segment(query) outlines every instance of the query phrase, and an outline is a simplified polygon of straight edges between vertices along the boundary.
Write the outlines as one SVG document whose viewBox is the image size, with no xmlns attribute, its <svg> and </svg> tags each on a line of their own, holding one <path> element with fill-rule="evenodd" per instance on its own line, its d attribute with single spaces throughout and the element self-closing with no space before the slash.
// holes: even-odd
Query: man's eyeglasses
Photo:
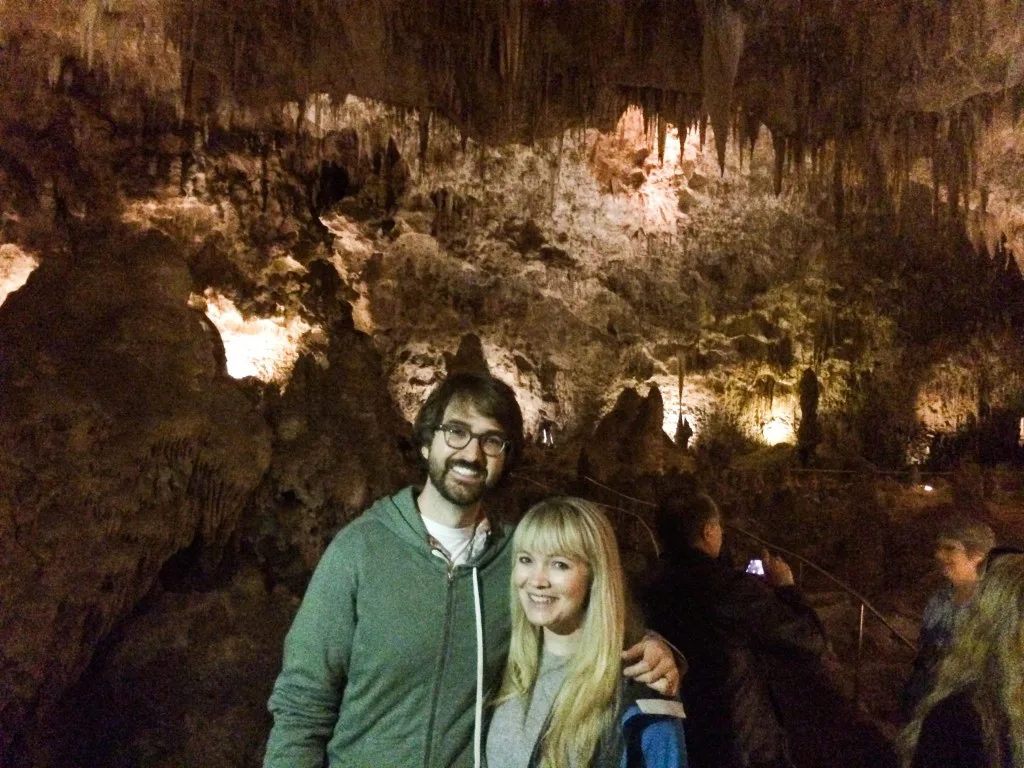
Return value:
<svg viewBox="0 0 1024 768">
<path fill-rule="evenodd" d="M 470 443 L 473 438 L 477 439 L 484 454 L 491 457 L 501 456 L 507 449 L 510 441 L 501 434 L 493 432 L 475 433 L 463 426 L 455 424 L 442 424 L 435 428 L 435 431 L 441 431 L 445 442 L 448 447 L 457 450 L 464 448 Z"/>
</svg>

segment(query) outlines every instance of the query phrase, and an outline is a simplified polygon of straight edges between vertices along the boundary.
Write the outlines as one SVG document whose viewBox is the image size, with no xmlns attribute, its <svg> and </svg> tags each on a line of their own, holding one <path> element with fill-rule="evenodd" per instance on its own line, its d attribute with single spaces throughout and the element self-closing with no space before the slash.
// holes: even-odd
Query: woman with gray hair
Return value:
<svg viewBox="0 0 1024 768">
<path fill-rule="evenodd" d="M 1009 768 L 1024 766 L 1024 554 L 1006 554 L 994 561 L 983 581 L 977 596 L 965 611 L 948 654 L 942 661 L 934 690 L 925 698 L 899 739 L 903 768 Z"/>
<path fill-rule="evenodd" d="M 935 557 L 938 567 L 947 583 L 930 598 L 925 607 L 913 670 L 901 693 L 901 710 L 905 720 L 910 720 L 918 704 L 929 694 L 934 686 L 938 667 L 951 642 L 955 622 L 962 611 L 972 600 L 979 584 L 988 554 L 995 544 L 995 536 L 990 526 L 973 518 L 958 515 L 949 518 L 940 525 L 936 542 Z"/>
</svg>

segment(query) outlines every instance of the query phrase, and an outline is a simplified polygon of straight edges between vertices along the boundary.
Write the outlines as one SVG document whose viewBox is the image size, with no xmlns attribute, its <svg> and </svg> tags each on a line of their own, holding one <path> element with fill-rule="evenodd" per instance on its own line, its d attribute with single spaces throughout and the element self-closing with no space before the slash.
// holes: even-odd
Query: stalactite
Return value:
<svg viewBox="0 0 1024 768">
<path fill-rule="evenodd" d="M 969 138 L 966 145 L 967 176 L 965 183 L 967 189 L 975 189 L 978 185 L 978 161 L 977 150 L 986 126 L 990 126 L 992 117 L 991 104 L 987 99 L 981 99 L 980 103 L 969 111 Z"/>
<path fill-rule="evenodd" d="M 678 3 L 552 3 L 541 0 L 443 0 L 417 4 L 386 0 L 378 5 L 333 3 L 322 0 L 267 0 L 254 6 L 223 0 L 178 0 L 174 3 L 85 0 L 64 12 L 71 23 L 62 42 L 76 44 L 87 67 L 102 66 L 122 95 L 131 94 L 128 49 L 133 48 L 136 66 L 150 47 L 170 46 L 178 67 L 172 94 L 166 97 L 186 123 L 200 124 L 219 99 L 233 108 L 223 112 L 228 121 L 252 119 L 261 105 L 306 93 L 351 91 L 370 96 L 377 88 L 388 98 L 405 91 L 381 78 L 423 70 L 422 82 L 409 83 L 410 98 L 459 124 L 470 136 L 498 140 L 548 137 L 570 125 L 609 124 L 623 90 L 631 90 L 649 115 L 661 158 L 665 120 L 701 126 L 702 111 L 714 127 L 720 168 L 724 169 L 724 148 L 735 113 L 750 114 L 739 135 L 744 143 L 754 139 L 753 115 L 772 125 L 782 122 L 787 137 L 783 170 L 797 169 L 815 144 L 842 139 L 827 115 L 838 100 L 848 116 L 876 115 L 915 107 L 915 81 L 940 76 L 948 66 L 974 77 L 981 92 L 961 121 L 960 192 L 965 195 L 977 184 L 976 142 L 981 134 L 986 91 L 999 86 L 1015 114 L 1023 106 L 1020 57 L 1014 53 L 1012 31 L 1021 14 L 1009 4 L 897 2 L 890 10 L 899 17 L 874 18 L 855 3 L 794 3 L 768 13 L 731 0 L 695 0 Z M 679 82 L 680 72 L 657 73 L 670 32 L 681 55 L 699 44 L 701 82 Z M 785 105 L 766 107 L 766 94 L 746 91 L 750 72 L 789 93 Z M 916 157 L 904 149 L 882 158 L 887 176 L 903 175 Z M 847 143 L 846 172 L 852 173 L 873 162 L 860 141 Z M 148 93 L 159 87 L 152 68 L 138 76 Z M 379 56 L 366 50 L 364 34 L 383 38 Z M 379 32 L 360 30 L 359 21 L 381 22 Z M 734 90 L 740 58 L 747 47 L 742 78 Z M 860 116 L 848 130 L 860 132 L 869 121 Z M 876 16 L 890 11 L 885 3 L 875 3 Z M 767 113 L 785 109 L 785 118 Z M 60 71 L 51 66 L 51 83 Z"/>
<path fill-rule="evenodd" d="M 726 149 L 732 104 L 732 92 L 744 43 L 745 25 L 741 14 L 732 8 L 726 0 L 694 0 L 700 14 L 703 28 L 702 51 L 703 94 L 705 107 L 715 133 L 716 147 L 720 169 L 724 174 Z"/>
<path fill-rule="evenodd" d="M 432 111 L 426 108 L 419 109 L 419 119 L 418 123 L 419 133 L 419 158 L 421 166 L 421 171 L 425 169 L 426 165 L 429 140 Z"/>
<path fill-rule="evenodd" d="M 950 221 L 954 222 L 959 218 L 961 183 L 964 173 L 964 158 L 963 137 L 961 129 L 961 115 L 954 114 L 949 117 L 946 132 L 946 149 L 945 153 L 949 160 L 946 170 L 947 203 Z"/>
<path fill-rule="evenodd" d="M 780 195 L 782 188 L 782 180 L 785 160 L 786 146 L 786 138 L 780 131 L 772 132 L 772 141 L 774 153 L 773 176 L 773 190 L 775 195 Z M 753 145 L 750 152 L 753 153 Z"/>
<path fill-rule="evenodd" d="M 758 138 L 761 124 L 759 117 L 753 111 L 745 111 L 741 119 L 742 133 L 740 147 L 740 156 L 744 147 L 749 147 L 749 158 L 748 163 L 752 165 L 754 152 Z"/>
<path fill-rule="evenodd" d="M 940 211 L 940 200 L 939 195 L 942 176 L 941 167 L 942 159 L 938 151 L 938 138 L 940 134 L 939 121 L 938 117 L 935 117 L 933 123 L 930 127 L 929 138 L 932 178 L 932 211 L 933 217 L 937 219 Z"/>
<path fill-rule="evenodd" d="M 843 177 L 846 148 L 841 138 L 836 143 L 833 165 L 833 180 L 832 184 L 833 210 L 834 219 L 838 225 L 843 222 L 845 213 L 845 182 Z"/>
<path fill-rule="evenodd" d="M 665 145 L 667 136 L 667 121 L 663 118 L 659 118 L 657 136 L 658 157 L 659 165 L 664 162 Z"/>
<path fill-rule="evenodd" d="M 80 46 L 85 55 L 86 64 L 91 69 L 94 65 L 95 58 L 97 29 L 101 10 L 99 3 L 94 0 L 88 0 L 83 5 L 80 12 L 79 22 Z"/>
</svg>

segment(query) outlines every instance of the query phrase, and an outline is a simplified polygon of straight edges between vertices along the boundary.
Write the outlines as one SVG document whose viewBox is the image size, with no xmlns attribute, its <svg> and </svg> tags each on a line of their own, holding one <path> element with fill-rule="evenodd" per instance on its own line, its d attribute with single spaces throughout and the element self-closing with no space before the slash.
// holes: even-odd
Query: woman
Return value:
<svg viewBox="0 0 1024 768">
<path fill-rule="evenodd" d="M 995 543 L 994 533 L 988 525 L 968 517 L 956 516 L 945 521 L 939 528 L 934 559 L 947 583 L 930 598 L 925 607 L 913 672 L 905 684 L 901 697 L 901 707 L 904 719 L 909 720 L 913 715 L 915 707 L 925 698 L 934 685 L 939 664 L 949 645 L 957 617 L 970 602 L 980 581 L 987 555 Z"/>
<path fill-rule="evenodd" d="M 902 765 L 914 768 L 1008 768 L 1024 765 L 1024 555 L 1007 553 L 993 562 L 976 596 L 959 621 L 950 651 L 942 662 L 934 691 L 928 695 L 901 736 Z"/>
<path fill-rule="evenodd" d="M 683 768 L 687 765 L 679 702 L 673 699 L 654 699 L 652 690 L 622 678 L 620 652 L 626 639 L 626 601 L 624 581 L 614 530 L 597 507 L 579 498 L 555 498 L 533 506 L 518 525 L 513 540 L 514 564 L 511 581 L 512 633 L 508 662 L 487 735 L 487 768 L 582 768 L 611 766 Z"/>
</svg>

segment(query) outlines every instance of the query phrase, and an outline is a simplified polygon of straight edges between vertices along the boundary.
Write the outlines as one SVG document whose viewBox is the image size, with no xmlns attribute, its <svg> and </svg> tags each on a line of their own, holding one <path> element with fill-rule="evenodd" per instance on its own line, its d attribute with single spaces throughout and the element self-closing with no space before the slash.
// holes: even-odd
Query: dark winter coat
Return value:
<svg viewBox="0 0 1024 768">
<path fill-rule="evenodd" d="M 1014 768 L 1009 734 L 1004 731 L 1001 735 L 1003 758 L 1001 763 L 995 764 L 991 761 L 984 744 L 981 719 L 971 700 L 971 692 L 966 689 L 941 700 L 925 717 L 913 757 L 912 768 Z"/>
<path fill-rule="evenodd" d="M 786 738 L 769 682 L 769 666 L 773 676 L 789 664 L 815 664 L 827 645 L 823 626 L 796 587 L 772 588 L 760 578 L 736 570 L 698 550 L 689 549 L 662 557 L 658 581 L 648 600 L 648 623 L 684 652 L 690 667 L 682 682 L 682 697 L 687 714 L 686 737 L 691 764 L 697 768 L 735 768 L 788 765 Z"/>
</svg>

